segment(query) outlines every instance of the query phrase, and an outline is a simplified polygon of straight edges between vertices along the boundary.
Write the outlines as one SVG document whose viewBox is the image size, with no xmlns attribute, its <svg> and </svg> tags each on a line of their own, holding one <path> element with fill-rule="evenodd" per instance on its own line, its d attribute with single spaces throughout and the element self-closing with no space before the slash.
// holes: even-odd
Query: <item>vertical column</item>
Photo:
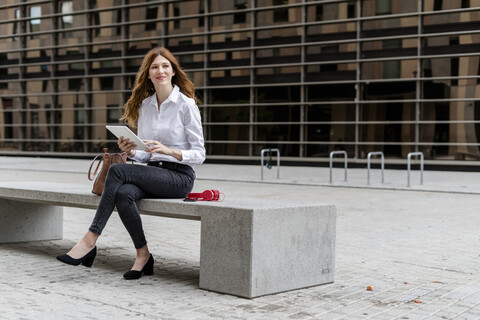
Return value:
<svg viewBox="0 0 480 320">
<path fill-rule="evenodd" d="M 85 102 L 83 107 L 84 117 L 85 120 L 83 124 L 84 139 L 83 148 L 85 153 L 89 151 L 89 147 L 91 135 L 91 131 L 95 129 L 89 125 L 92 121 L 92 96 L 91 91 L 92 83 L 92 79 L 89 75 L 92 67 L 92 64 L 90 60 L 90 54 L 92 50 L 91 44 L 93 40 L 92 35 L 94 31 L 88 27 L 94 25 L 93 13 L 92 13 L 90 5 L 89 0 L 85 0 L 84 5 L 85 10 L 84 17 L 84 36 L 85 40 L 88 45 L 85 46 L 84 61 L 84 98 Z"/>
<path fill-rule="evenodd" d="M 355 153 L 353 158 L 356 159 L 360 158 L 359 153 L 360 132 L 359 125 L 361 108 L 360 107 L 360 102 L 362 99 L 361 91 L 362 93 L 363 86 L 360 81 L 361 81 L 361 65 L 360 61 L 361 57 L 361 44 L 360 40 L 361 36 L 361 27 L 362 5 L 362 1 L 357 1 L 356 6 L 357 4 L 356 27 L 356 80 L 355 87 L 356 91 L 355 104 Z"/>
<path fill-rule="evenodd" d="M 27 16 L 27 8 L 25 0 L 21 0 L 20 3 L 19 9 L 21 13 L 20 28 L 20 32 L 21 36 L 19 36 L 20 43 L 19 60 L 19 66 L 20 64 L 19 73 L 20 97 L 20 103 L 19 107 L 20 111 L 19 117 L 20 123 L 20 128 L 17 129 L 19 141 L 19 151 L 24 151 L 24 142 L 26 138 L 26 130 L 27 120 L 26 111 L 28 102 L 27 93 L 27 83 L 25 80 L 26 68 L 25 64 L 27 43 L 27 21 L 31 20 L 26 20 Z"/>
<path fill-rule="evenodd" d="M 255 153 L 255 145 L 254 141 L 255 137 L 254 127 L 255 117 L 255 105 L 256 101 L 254 85 L 255 81 L 255 67 L 254 69 L 255 61 L 255 47 L 256 29 L 255 31 L 256 23 L 256 13 L 255 9 L 256 5 L 256 0 L 250 0 L 252 9 L 248 12 L 251 16 L 251 28 L 250 51 L 250 84 L 249 88 L 250 98 L 249 123 L 249 156 L 252 157 Z"/>
<path fill-rule="evenodd" d="M 303 4 L 301 12 L 302 17 L 301 18 L 302 27 L 301 28 L 301 68 L 300 99 L 300 136 L 299 157 L 302 158 L 305 156 L 304 152 L 305 144 L 304 146 L 305 134 L 305 89 L 305 80 L 306 68 L 305 64 L 306 50 L 306 31 L 307 11 L 306 0 L 302 0 L 302 4 Z"/>
<path fill-rule="evenodd" d="M 422 16 L 423 8 L 423 0 L 418 0 L 417 15 L 417 52 L 416 84 L 415 105 L 415 152 L 419 152 L 420 134 L 420 123 L 419 125 L 420 117 L 420 99 L 422 99 L 422 91 L 423 87 L 420 79 L 422 78 L 422 49 L 423 39 L 422 35 L 423 31 L 423 14 Z"/>
<path fill-rule="evenodd" d="M 118 106 L 118 114 L 120 115 L 122 114 L 123 106 L 127 100 L 127 92 L 128 76 L 126 75 L 127 71 L 128 51 L 129 42 L 125 40 L 127 40 L 129 31 L 128 27 L 130 27 L 125 23 L 130 20 L 128 20 L 128 11 L 129 9 L 125 7 L 127 3 L 126 0 L 122 0 L 122 3 L 120 11 L 121 19 L 121 37 L 122 41 L 121 64 L 121 74 L 122 72 L 121 81 L 121 85 L 120 102 Z M 162 30 L 163 33 L 163 27 Z"/>
<path fill-rule="evenodd" d="M 168 47 L 168 41 L 164 40 L 166 39 L 166 35 L 168 35 L 168 27 L 169 21 L 168 19 L 169 15 L 169 11 L 168 13 L 170 3 L 167 2 L 162 4 L 162 25 L 163 25 L 161 29 L 161 45 L 165 47 Z M 148 6 L 147 5 L 146 10 L 148 10 Z M 203 1 L 208 1 L 206 0 L 200 0 Z"/>
<path fill-rule="evenodd" d="M 57 110 L 59 105 L 59 82 L 57 78 L 58 66 L 56 62 L 56 57 L 58 56 L 59 32 L 54 32 L 50 33 L 52 46 L 50 59 L 51 67 L 50 79 L 53 92 L 50 96 L 51 102 L 51 108 L 49 128 L 49 134 L 50 140 L 54 141 L 60 138 L 57 134 L 58 131 L 56 121 L 57 115 L 60 111 Z M 55 15 L 59 14 L 58 13 L 59 4 L 58 0 L 56 0 L 51 2 L 51 10 L 53 17 L 51 18 L 53 30 L 59 30 L 59 23 L 58 25 L 59 17 Z M 56 148 L 57 143 L 53 142 L 50 145 L 50 152 L 54 152 Z"/>
<path fill-rule="evenodd" d="M 205 111 L 203 115 L 203 122 L 205 123 L 209 121 L 209 113 L 208 111 L 210 102 L 208 84 L 208 78 L 209 56 L 209 45 L 210 41 L 209 30 L 210 32 L 209 18 L 208 14 L 210 11 L 209 0 L 199 0 L 204 2 L 204 37 L 203 72 L 203 104 L 207 106 L 203 107 Z M 209 131 L 208 129 L 204 124 L 204 130 L 205 140 L 210 139 L 208 135 Z"/>
</svg>

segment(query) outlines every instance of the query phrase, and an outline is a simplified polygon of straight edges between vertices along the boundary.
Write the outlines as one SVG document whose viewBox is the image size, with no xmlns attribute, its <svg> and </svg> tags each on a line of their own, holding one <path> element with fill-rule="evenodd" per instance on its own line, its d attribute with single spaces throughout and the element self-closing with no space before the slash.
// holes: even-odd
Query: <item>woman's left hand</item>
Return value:
<svg viewBox="0 0 480 320">
<path fill-rule="evenodd" d="M 153 140 L 143 140 L 144 143 L 148 146 L 146 150 L 144 150 L 150 153 L 150 154 L 157 153 L 171 156 L 175 158 L 180 161 L 184 158 L 183 157 L 182 154 L 180 150 L 170 148 L 157 141 Z"/>
</svg>

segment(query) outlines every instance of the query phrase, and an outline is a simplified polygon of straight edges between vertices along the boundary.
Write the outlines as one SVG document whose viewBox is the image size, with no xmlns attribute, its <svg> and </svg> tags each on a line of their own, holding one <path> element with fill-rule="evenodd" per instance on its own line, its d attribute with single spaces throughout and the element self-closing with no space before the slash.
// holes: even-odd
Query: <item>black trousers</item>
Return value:
<svg viewBox="0 0 480 320">
<path fill-rule="evenodd" d="M 147 198 L 184 198 L 193 188 L 195 177 L 194 171 L 190 166 L 169 162 L 152 162 L 147 165 L 149 166 L 128 164 L 115 164 L 110 167 L 106 180 L 105 185 L 97 211 L 89 230 L 94 233 L 100 235 L 116 206 L 118 212 L 121 220 L 129 233 L 136 249 L 144 247 L 147 244 L 144 233 L 141 218 L 136 205 L 136 200 Z"/>
</svg>

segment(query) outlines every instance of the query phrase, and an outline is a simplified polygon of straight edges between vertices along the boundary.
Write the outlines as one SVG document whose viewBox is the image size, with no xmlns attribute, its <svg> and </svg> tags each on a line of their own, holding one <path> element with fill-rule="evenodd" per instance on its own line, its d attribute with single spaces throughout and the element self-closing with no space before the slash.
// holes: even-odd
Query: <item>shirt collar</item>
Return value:
<svg viewBox="0 0 480 320">
<path fill-rule="evenodd" d="M 180 95 L 180 91 L 178 86 L 174 84 L 173 90 L 164 102 L 165 103 L 169 101 L 171 101 L 175 103 L 177 102 Z M 158 105 L 156 97 L 156 93 L 149 97 L 150 101 L 148 102 L 152 105 L 153 105 L 158 108 Z"/>
</svg>

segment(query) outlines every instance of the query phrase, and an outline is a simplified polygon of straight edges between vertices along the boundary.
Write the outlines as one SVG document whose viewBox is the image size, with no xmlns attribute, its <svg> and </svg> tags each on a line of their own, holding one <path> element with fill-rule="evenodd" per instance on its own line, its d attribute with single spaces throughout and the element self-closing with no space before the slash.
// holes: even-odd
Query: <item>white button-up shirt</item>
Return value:
<svg viewBox="0 0 480 320">
<path fill-rule="evenodd" d="M 200 164 L 204 162 L 206 156 L 205 153 L 204 140 L 200 113 L 194 99 L 188 97 L 181 93 L 178 86 L 174 84 L 174 88 L 167 99 L 158 108 L 158 104 L 155 93 L 143 101 L 139 111 L 139 116 L 137 125 L 138 129 L 137 135 L 143 140 L 155 140 L 170 148 L 177 149 L 182 152 L 182 162 L 173 157 L 156 153 L 153 154 L 143 151 L 136 150 L 133 159 L 140 162 L 155 161 L 167 161 L 180 163 L 190 165 L 193 169 L 195 164 Z"/>
</svg>

